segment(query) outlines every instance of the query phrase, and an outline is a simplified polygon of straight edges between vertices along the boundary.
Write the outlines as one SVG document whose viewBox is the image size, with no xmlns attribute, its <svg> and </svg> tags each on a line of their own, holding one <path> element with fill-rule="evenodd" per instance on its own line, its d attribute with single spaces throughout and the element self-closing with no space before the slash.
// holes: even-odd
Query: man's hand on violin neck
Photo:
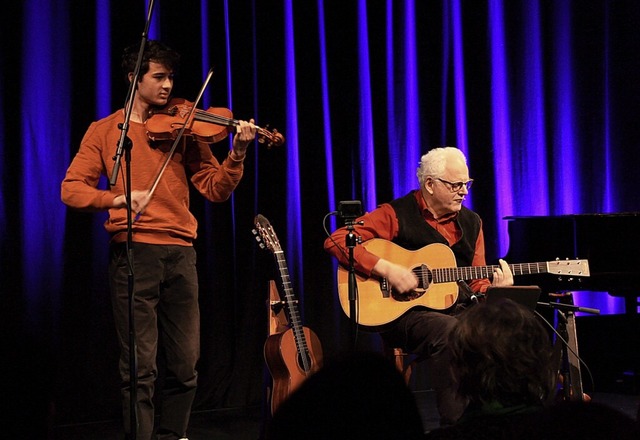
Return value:
<svg viewBox="0 0 640 440">
<path fill-rule="evenodd" d="M 240 120 L 238 125 L 236 127 L 236 133 L 233 140 L 233 152 L 235 155 L 234 159 L 242 159 L 246 153 L 248 145 L 255 139 L 257 128 L 254 124 L 255 120 L 251 119 L 249 122 Z"/>
</svg>

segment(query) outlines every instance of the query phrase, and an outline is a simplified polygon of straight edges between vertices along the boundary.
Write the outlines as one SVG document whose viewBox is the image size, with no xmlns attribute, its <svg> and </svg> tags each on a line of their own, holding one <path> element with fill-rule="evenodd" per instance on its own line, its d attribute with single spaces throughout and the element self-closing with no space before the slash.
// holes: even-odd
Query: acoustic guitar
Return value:
<svg viewBox="0 0 640 440">
<path fill-rule="evenodd" d="M 272 415 L 281 403 L 311 375 L 319 370 L 322 365 L 322 348 L 318 337 L 310 328 L 303 326 L 291 284 L 285 257 L 273 228 L 265 217 L 261 215 L 257 215 L 254 222 L 255 226 L 253 232 L 261 247 L 266 248 L 273 253 L 279 270 L 282 291 L 284 295 L 284 305 L 288 315 L 290 328 L 282 332 L 269 335 L 264 346 L 264 357 L 273 380 L 273 390 L 271 396 L 271 409 Z"/>
<path fill-rule="evenodd" d="M 412 308 L 419 307 L 435 310 L 446 310 L 456 303 L 458 296 L 458 286 L 457 281 L 490 278 L 498 265 L 486 266 L 457 267 L 453 251 L 446 245 L 437 243 L 428 245 L 415 251 L 409 251 L 390 241 L 376 238 L 369 240 L 362 244 L 369 252 L 412 270 L 419 282 L 418 288 L 408 294 L 400 294 L 394 291 L 385 278 L 367 278 L 357 275 L 356 279 L 358 298 L 357 322 L 361 325 L 375 327 L 390 323 Z M 559 276 L 576 277 L 590 277 L 588 260 L 556 260 L 556 261 L 516 264 L 508 264 L 514 275 L 540 274 L 547 273 Z M 338 267 L 338 290 L 341 308 L 350 317 L 348 278 L 349 273 L 344 267 Z"/>
</svg>

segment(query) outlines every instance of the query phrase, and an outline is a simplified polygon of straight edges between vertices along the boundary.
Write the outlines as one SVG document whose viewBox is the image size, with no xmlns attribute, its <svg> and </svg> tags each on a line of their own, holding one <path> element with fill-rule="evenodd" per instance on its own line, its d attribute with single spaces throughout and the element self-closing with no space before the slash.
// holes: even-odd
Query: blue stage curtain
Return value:
<svg viewBox="0 0 640 440">
<path fill-rule="evenodd" d="M 176 79 L 175 94 L 193 100 L 210 68 L 215 72 L 200 106 L 231 108 L 236 119 L 254 118 L 259 126 L 284 133 L 285 145 L 271 148 L 256 142 L 245 164 L 245 177 L 229 203 L 207 204 L 195 193 L 191 205 L 200 223 L 198 248 L 203 316 L 203 359 L 198 408 L 250 405 L 262 399 L 260 370 L 266 327 L 267 280 L 279 278 L 269 253 L 259 249 L 251 233 L 256 213 L 268 217 L 279 236 L 305 322 L 318 331 L 328 354 L 348 347 L 348 324 L 336 296 L 335 262 L 321 251 L 326 232 L 340 225 L 334 214 L 340 200 L 360 200 L 367 211 L 418 186 L 415 172 L 421 155 L 436 146 L 455 145 L 467 154 L 474 185 L 467 204 L 483 216 L 489 264 L 508 253 L 507 216 L 633 212 L 640 211 L 638 160 L 640 90 L 635 75 L 638 70 L 640 2 L 598 0 L 545 2 L 528 0 L 346 1 L 238 0 L 194 2 L 157 1 L 148 37 L 161 39 L 182 53 L 182 67 Z M 123 107 L 126 87 L 118 67 L 123 46 L 140 43 L 149 0 L 25 1 L 5 8 L 0 56 L 0 173 L 0 211 L 2 299 L 10 318 L 3 324 L 41 344 L 56 375 L 51 395 L 62 423 L 91 418 L 92 396 L 99 395 L 113 415 L 117 414 L 116 361 L 107 289 L 105 215 L 71 212 L 60 202 L 59 185 L 89 123 Z M 622 300 L 600 292 L 579 292 L 579 303 L 607 314 L 622 313 Z M 108 379 L 98 384 L 89 372 L 70 368 L 87 361 L 98 363 Z M 222 160 L 229 150 L 231 136 L 211 148 Z M 74 402 L 57 397 L 71 391 L 80 397 Z"/>
</svg>

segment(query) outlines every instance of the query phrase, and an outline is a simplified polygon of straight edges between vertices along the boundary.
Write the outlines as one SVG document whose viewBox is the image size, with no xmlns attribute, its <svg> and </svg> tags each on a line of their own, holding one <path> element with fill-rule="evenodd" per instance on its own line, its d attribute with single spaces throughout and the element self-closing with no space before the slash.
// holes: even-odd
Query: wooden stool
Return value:
<svg viewBox="0 0 640 440">
<path fill-rule="evenodd" d="M 406 384 L 408 385 L 411 377 L 412 367 L 415 361 L 409 362 L 405 359 L 410 355 L 403 348 L 397 347 L 390 347 L 392 348 L 385 347 L 385 351 L 387 356 L 391 359 L 395 366 L 402 375 L 404 379 Z"/>
</svg>

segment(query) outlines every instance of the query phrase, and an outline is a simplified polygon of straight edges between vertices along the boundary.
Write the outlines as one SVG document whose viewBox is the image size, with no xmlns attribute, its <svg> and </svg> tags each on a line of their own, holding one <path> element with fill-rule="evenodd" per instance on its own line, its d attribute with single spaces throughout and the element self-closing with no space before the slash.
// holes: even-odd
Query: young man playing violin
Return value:
<svg viewBox="0 0 640 440">
<path fill-rule="evenodd" d="M 131 210 L 135 219 L 132 225 L 134 290 L 134 307 L 137 353 L 137 439 L 144 440 L 152 438 L 154 427 L 154 386 L 158 371 L 156 359 L 159 341 L 163 341 L 167 369 L 165 385 L 162 391 L 162 416 L 157 431 L 157 439 L 177 439 L 185 437 L 197 382 L 196 364 L 200 353 L 198 286 L 195 251 L 192 244 L 196 237 L 197 221 L 189 209 L 189 181 L 207 200 L 221 202 L 228 199 L 241 180 L 246 149 L 256 136 L 254 121 L 240 121 L 228 155 L 221 164 L 213 155 L 208 144 L 189 138 L 183 138 L 171 159 L 167 158 L 170 148 L 150 143 L 144 124 L 154 110 L 164 107 L 170 99 L 180 55 L 158 41 L 148 41 L 145 48 L 130 120 L 128 135 L 132 142 L 131 157 Z M 104 225 L 111 238 L 109 272 L 113 312 L 121 351 L 119 365 L 125 434 L 130 433 L 129 316 L 129 268 L 127 254 L 127 207 L 124 183 L 126 163 L 116 183 L 105 190 L 97 187 L 101 176 L 112 177 L 114 158 L 121 134 L 120 124 L 124 122 L 124 110 L 120 109 L 109 116 L 90 125 L 61 185 L 61 200 L 71 208 L 91 211 L 108 210 L 110 216 Z M 121 66 L 128 81 L 133 80 L 139 50 L 138 46 L 125 49 Z"/>
</svg>

